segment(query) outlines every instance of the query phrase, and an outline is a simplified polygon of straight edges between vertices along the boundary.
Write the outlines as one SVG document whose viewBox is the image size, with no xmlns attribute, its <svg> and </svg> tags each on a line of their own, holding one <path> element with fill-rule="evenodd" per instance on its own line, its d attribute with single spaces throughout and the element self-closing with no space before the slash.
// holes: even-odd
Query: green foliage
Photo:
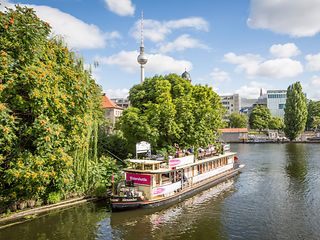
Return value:
<svg viewBox="0 0 320 240">
<path fill-rule="evenodd" d="M 100 157 L 103 155 L 110 155 L 110 152 L 120 159 L 126 159 L 128 156 L 129 152 L 127 139 L 125 139 L 121 131 L 116 131 L 112 134 L 108 134 L 106 126 L 102 126 L 99 128 L 98 147 L 98 156 Z"/>
<path fill-rule="evenodd" d="M 307 117 L 307 107 L 306 98 L 303 92 L 302 93 L 302 88 L 300 82 L 296 82 L 288 87 L 287 92 L 287 98 L 286 102 L 284 120 L 285 126 L 284 131 L 286 135 L 290 140 L 294 140 L 298 135 L 304 131 L 306 125 Z"/>
<path fill-rule="evenodd" d="M 101 107 L 101 89 L 91 77 L 91 73 L 83 69 L 83 60 L 78 58 L 70 51 L 59 38 L 50 39 L 50 26 L 38 18 L 32 9 L 24 8 L 17 6 L 15 11 L 10 9 L 4 13 L 0 13 L 0 152 L 0 199 L 7 202 L 12 202 L 25 199 L 45 199 L 52 193 L 58 192 L 65 196 L 72 192 L 87 191 L 90 187 L 93 173 L 89 171 L 90 166 L 98 163 L 97 145 L 98 139 L 98 128 L 103 118 L 103 113 Z"/>
<path fill-rule="evenodd" d="M 284 128 L 284 122 L 282 118 L 276 117 L 272 117 L 269 122 L 268 127 L 269 125 L 269 129 L 274 130 L 283 130 Z"/>
<path fill-rule="evenodd" d="M 262 105 L 257 105 L 252 111 L 249 117 L 249 124 L 251 129 L 257 129 L 260 131 L 264 129 L 268 128 L 268 125 L 271 118 L 271 114 L 269 109 L 266 107 Z"/>
<path fill-rule="evenodd" d="M 98 164 L 94 164 L 90 165 L 90 171 L 92 174 L 92 183 L 95 183 L 94 184 L 91 189 L 93 189 L 100 184 L 105 185 L 103 186 L 111 187 L 112 183 L 111 181 L 112 179 L 112 174 L 114 177 L 114 181 L 117 182 L 121 180 L 122 179 L 122 175 L 120 171 L 120 167 L 117 165 L 116 160 L 110 157 L 108 157 L 102 156 L 99 161 Z"/>
<path fill-rule="evenodd" d="M 246 128 L 248 125 L 248 117 L 244 114 L 242 114 L 234 112 L 235 113 L 230 114 L 229 118 L 228 116 L 229 122 L 229 127 L 232 128 Z"/>
<path fill-rule="evenodd" d="M 99 185 L 98 185 L 95 187 L 94 194 L 95 197 L 102 198 L 106 197 L 107 189 L 107 187 L 105 185 L 101 184 Z"/>
<path fill-rule="evenodd" d="M 320 117 L 319 116 L 315 116 L 314 118 L 313 116 L 312 128 L 316 130 L 319 130 L 320 126 Z"/>
<path fill-rule="evenodd" d="M 314 101 L 310 100 L 308 103 L 307 108 L 308 113 L 306 125 L 306 129 L 310 130 L 316 128 L 320 125 L 318 123 L 317 125 L 317 120 L 320 116 L 320 101 Z"/>
<path fill-rule="evenodd" d="M 53 204 L 57 203 L 61 201 L 61 194 L 58 192 L 53 192 L 49 193 L 47 200 L 47 203 L 52 204 Z"/>
<path fill-rule="evenodd" d="M 130 91 L 129 98 L 132 106 L 124 111 L 119 123 L 119 127 L 128 141 L 129 149 L 133 150 L 136 143 L 143 140 L 150 142 L 155 150 L 161 150 L 167 152 L 172 150 L 172 145 L 177 144 L 181 147 L 198 146 L 207 144 L 216 140 L 216 129 L 223 125 L 221 117 L 223 110 L 219 97 L 210 87 L 204 86 L 194 86 L 174 73 L 166 76 L 157 76 L 145 80 L 143 84 L 135 85 Z"/>
</svg>

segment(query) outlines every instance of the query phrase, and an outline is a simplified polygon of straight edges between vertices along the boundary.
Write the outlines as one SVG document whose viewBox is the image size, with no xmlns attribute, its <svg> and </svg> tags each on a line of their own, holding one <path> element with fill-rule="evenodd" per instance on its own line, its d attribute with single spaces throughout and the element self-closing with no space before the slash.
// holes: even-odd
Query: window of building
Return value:
<svg viewBox="0 0 320 240">
<path fill-rule="evenodd" d="M 286 104 L 279 104 L 279 109 L 284 109 L 285 105 Z"/>
</svg>

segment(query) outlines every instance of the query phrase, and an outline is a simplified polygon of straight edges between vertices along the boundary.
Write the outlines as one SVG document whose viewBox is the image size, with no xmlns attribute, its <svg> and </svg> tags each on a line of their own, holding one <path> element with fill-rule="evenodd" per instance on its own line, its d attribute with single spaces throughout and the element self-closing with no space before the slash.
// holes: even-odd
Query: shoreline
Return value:
<svg viewBox="0 0 320 240">
<path fill-rule="evenodd" d="M 8 216 L 2 217 L 0 217 L 0 230 L 14 225 L 26 222 L 43 215 L 46 213 L 56 210 L 58 210 L 89 202 L 98 201 L 103 199 L 104 198 L 90 197 L 92 198 L 84 197 L 78 197 L 80 198 L 75 198 L 67 200 L 65 200 L 55 204 L 47 205 L 39 207 L 28 209 L 13 213 Z"/>
</svg>

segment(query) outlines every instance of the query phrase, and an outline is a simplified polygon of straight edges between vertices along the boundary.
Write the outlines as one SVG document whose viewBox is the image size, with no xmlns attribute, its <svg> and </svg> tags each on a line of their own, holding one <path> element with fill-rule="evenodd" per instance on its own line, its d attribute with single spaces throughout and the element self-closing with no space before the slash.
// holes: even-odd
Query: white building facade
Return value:
<svg viewBox="0 0 320 240">
<path fill-rule="evenodd" d="M 286 102 L 286 95 L 287 91 L 285 90 L 267 90 L 267 107 L 270 111 L 272 116 L 274 117 L 278 117 L 283 118 L 284 116 L 284 110 Z"/>
<path fill-rule="evenodd" d="M 220 96 L 222 105 L 227 109 L 228 114 L 235 112 L 239 113 L 239 112 L 241 108 L 241 103 L 240 99 L 239 94 L 234 94 L 232 95 L 226 95 Z"/>
</svg>

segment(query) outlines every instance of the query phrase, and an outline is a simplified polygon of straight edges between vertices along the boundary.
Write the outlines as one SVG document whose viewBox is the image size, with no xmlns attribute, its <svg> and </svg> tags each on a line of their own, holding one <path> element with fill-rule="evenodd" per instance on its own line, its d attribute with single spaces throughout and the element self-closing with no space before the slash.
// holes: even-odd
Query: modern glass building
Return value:
<svg viewBox="0 0 320 240">
<path fill-rule="evenodd" d="M 283 118 L 284 116 L 284 110 L 286 102 L 286 90 L 267 90 L 267 106 L 270 111 L 272 116 L 276 117 L 280 117 Z"/>
</svg>

